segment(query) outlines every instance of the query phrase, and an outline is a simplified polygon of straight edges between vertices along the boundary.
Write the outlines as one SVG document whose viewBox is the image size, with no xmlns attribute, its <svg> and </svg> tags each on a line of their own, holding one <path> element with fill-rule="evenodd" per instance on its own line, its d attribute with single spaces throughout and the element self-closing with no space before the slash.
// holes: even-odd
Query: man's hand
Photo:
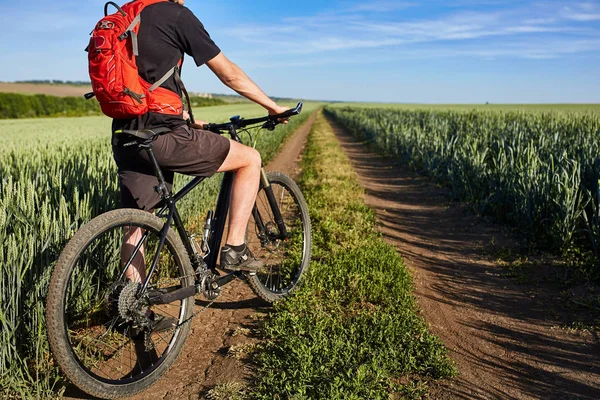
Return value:
<svg viewBox="0 0 600 400">
<path fill-rule="evenodd" d="M 199 120 L 194 123 L 189 125 L 192 128 L 196 129 L 205 130 L 206 128 L 205 126 L 209 124 L 207 121 L 206 121 Z"/>
<path fill-rule="evenodd" d="M 275 107 L 269 109 L 269 115 L 277 115 L 289 110 L 289 109 L 290 108 L 281 106 L 275 105 Z M 289 120 L 289 118 L 281 118 L 280 117 L 279 122 L 283 124 L 287 124 Z"/>
<path fill-rule="evenodd" d="M 183 112 L 183 119 L 188 122 L 188 126 L 192 128 L 199 129 L 203 130 L 205 125 L 208 125 L 208 122 L 201 120 L 196 120 L 195 123 L 191 123 L 189 114 L 185 109 Z"/>
</svg>

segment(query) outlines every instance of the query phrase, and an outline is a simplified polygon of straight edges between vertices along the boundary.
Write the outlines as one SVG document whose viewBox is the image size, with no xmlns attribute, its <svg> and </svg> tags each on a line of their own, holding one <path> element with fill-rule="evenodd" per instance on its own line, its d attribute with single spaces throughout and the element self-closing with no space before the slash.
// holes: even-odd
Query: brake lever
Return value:
<svg viewBox="0 0 600 400">
<path fill-rule="evenodd" d="M 278 123 L 278 121 L 274 120 L 267 120 L 261 127 L 270 131 L 273 131 Z"/>
</svg>

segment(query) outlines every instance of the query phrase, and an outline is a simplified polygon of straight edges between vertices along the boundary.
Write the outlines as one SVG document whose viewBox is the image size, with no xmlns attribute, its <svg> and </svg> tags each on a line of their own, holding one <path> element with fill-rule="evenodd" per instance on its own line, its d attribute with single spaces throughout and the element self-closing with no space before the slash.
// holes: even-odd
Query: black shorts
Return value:
<svg viewBox="0 0 600 400">
<path fill-rule="evenodd" d="M 229 153 L 230 145 L 229 139 L 222 136 L 208 131 L 198 130 L 183 125 L 176 128 L 171 132 L 160 136 L 153 142 L 152 148 L 171 191 L 172 184 L 175 172 L 193 176 L 209 177 L 216 173 Z M 118 169 L 121 198 L 121 206 L 125 208 L 136 208 L 144 210 L 152 210 L 160 201 L 160 197 L 154 189 L 158 182 L 148 158 L 147 152 L 134 146 L 128 147 L 113 146 L 113 153 Z"/>
</svg>

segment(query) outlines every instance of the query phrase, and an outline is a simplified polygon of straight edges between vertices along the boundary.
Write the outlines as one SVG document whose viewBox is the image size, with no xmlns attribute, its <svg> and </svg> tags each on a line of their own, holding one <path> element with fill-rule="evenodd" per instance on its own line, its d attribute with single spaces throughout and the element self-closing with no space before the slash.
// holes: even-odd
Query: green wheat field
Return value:
<svg viewBox="0 0 600 400">
<path fill-rule="evenodd" d="M 277 152 L 281 143 L 318 108 L 357 137 L 386 154 L 397 157 L 446 186 L 456 198 L 469 203 L 480 212 L 519 229 L 533 245 L 552 250 L 563 256 L 575 254 L 586 263 L 580 272 L 587 281 L 600 281 L 600 104 L 533 105 L 437 105 L 324 103 L 306 102 L 303 114 L 273 132 L 265 132 L 257 136 L 257 146 L 266 162 Z M 0 385 L 0 398 L 51 398 L 59 395 L 65 384 L 50 356 L 44 325 L 44 302 L 52 267 L 66 242 L 82 224 L 103 212 L 118 207 L 117 175 L 110 145 L 110 119 L 97 117 L 0 120 L 0 243 Z M 379 397 L 394 391 L 415 399 L 427 392 L 416 383 L 403 387 L 389 383 L 406 374 L 421 374 L 431 380 L 455 374 L 442 347 L 426 330 L 411 299 L 401 300 L 414 314 L 391 317 L 389 325 L 379 324 L 399 337 L 417 332 L 425 343 L 410 355 L 424 364 L 399 368 L 383 351 L 376 360 L 386 369 L 381 377 L 368 366 L 356 365 L 357 375 L 335 386 L 335 375 L 326 383 L 309 371 L 293 371 L 315 390 L 309 393 L 295 381 L 286 380 L 286 368 L 270 368 L 274 355 L 291 349 L 275 346 L 279 334 L 292 341 L 298 328 L 311 330 L 311 320 L 293 319 L 308 313 L 344 338 L 352 329 L 371 340 L 364 328 L 373 325 L 398 305 L 393 298 L 375 296 L 378 290 L 395 290 L 400 298 L 412 289 L 408 275 L 401 289 L 366 267 L 382 254 L 392 265 L 396 274 L 404 274 L 403 262 L 377 241 L 371 227 L 373 216 L 354 198 L 351 206 L 328 193 L 325 172 L 318 165 L 332 165 L 340 149 L 325 154 L 320 148 L 335 146 L 322 120 L 313 132 L 302 180 L 314 220 L 319 260 L 306 288 L 296 301 L 278 306 L 266 332 L 272 339 L 264 355 L 257 396 L 264 399 L 277 390 L 290 390 L 289 394 L 359 398 L 361 394 Z M 184 219 L 194 226 L 214 200 L 219 188 L 219 179 L 212 179 L 182 202 Z M 336 368 L 351 360 L 342 343 L 325 342 L 289 361 L 290 368 L 303 369 L 306 363 L 334 359 Z M 365 285 L 379 285 L 364 298 L 341 295 L 345 289 L 328 281 L 342 265 L 355 263 L 355 258 L 363 261 L 348 272 L 356 275 L 357 282 L 363 282 L 364 274 L 375 274 Z M 246 103 L 197 109 L 196 119 L 222 123 L 232 116 L 256 117 L 265 114 L 260 107 Z M 329 318 L 329 313 L 368 300 L 377 306 L 376 318 L 365 310 L 357 311 L 363 320 L 357 326 Z M 366 235 L 375 243 L 373 249 L 352 250 L 349 258 L 327 242 L 346 234 L 355 242 Z M 351 194 L 361 189 L 340 171 L 330 177 L 338 182 L 328 190 Z M 367 224 L 367 231 L 350 234 L 344 220 L 348 211 L 356 210 L 355 224 Z M 321 292 L 325 307 L 317 313 L 313 296 Z M 339 338 L 322 330 L 313 332 L 324 341 Z M 335 290 L 341 297 L 330 303 L 323 290 Z M 408 320 L 416 323 L 405 332 L 399 327 Z M 178 175 L 175 186 L 180 188 L 187 179 Z M 349 169 L 346 159 L 339 163 Z"/>
</svg>

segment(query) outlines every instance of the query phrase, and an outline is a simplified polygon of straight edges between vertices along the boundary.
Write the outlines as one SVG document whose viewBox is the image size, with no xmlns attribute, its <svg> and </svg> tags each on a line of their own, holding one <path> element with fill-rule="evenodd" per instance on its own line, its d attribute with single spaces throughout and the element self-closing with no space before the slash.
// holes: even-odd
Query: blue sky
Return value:
<svg viewBox="0 0 600 400">
<path fill-rule="evenodd" d="M 600 1 L 496 1 L 492 0 L 416 1 L 375 0 L 369 1 L 303 0 L 291 2 L 257 0 L 249 1 L 187 0 L 185 5 L 195 12 L 225 54 L 244 69 L 269 95 L 331 100 L 433 103 L 527 103 L 600 102 Z M 75 0 L 11 2 L 0 0 L 0 17 L 4 25 L 0 37 L 0 81 L 39 79 L 88 80 L 85 49 L 89 32 L 101 17 L 104 0 Z M 189 90 L 222 93 L 229 93 L 206 67 L 197 68 L 189 61 L 182 75 Z"/>
</svg>

